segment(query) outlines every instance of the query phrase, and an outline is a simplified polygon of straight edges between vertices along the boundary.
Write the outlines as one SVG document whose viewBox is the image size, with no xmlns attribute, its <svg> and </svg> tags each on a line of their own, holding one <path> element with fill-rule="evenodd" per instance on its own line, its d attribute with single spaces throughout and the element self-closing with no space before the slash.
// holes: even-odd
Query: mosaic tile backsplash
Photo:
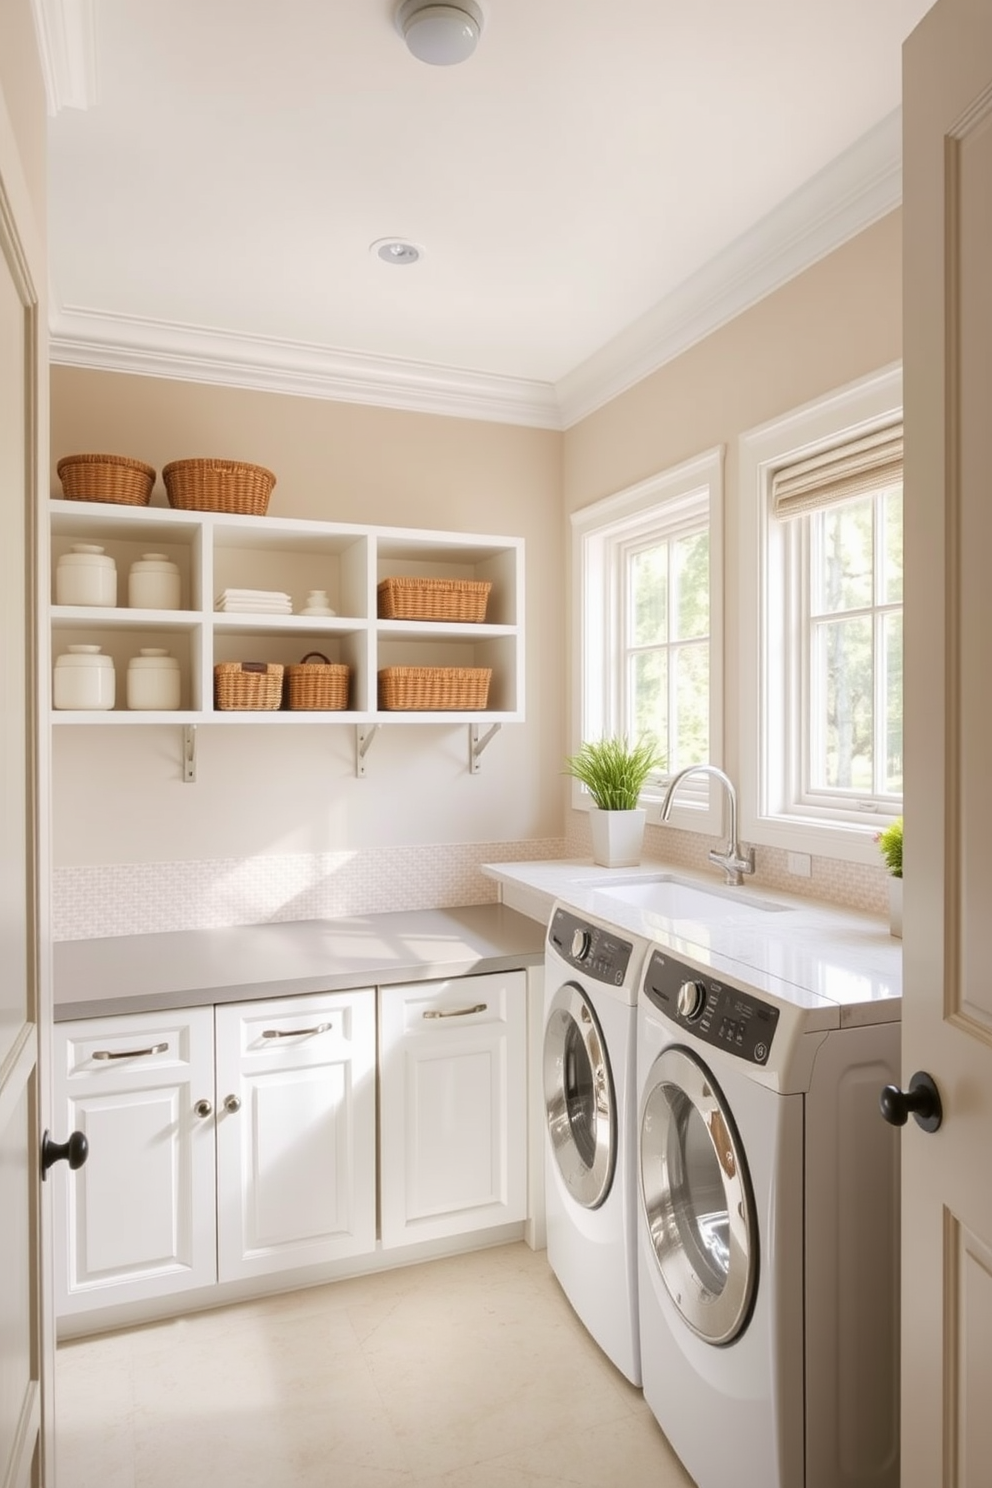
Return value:
<svg viewBox="0 0 992 1488">
<path fill-rule="evenodd" d="M 394 847 L 349 852 L 260 856 L 246 859 L 102 865 L 56 868 L 53 877 L 53 938 L 61 940 L 225 927 L 247 924 L 494 902 L 498 896 L 497 885 L 478 871 L 482 862 L 550 860 L 567 855 L 564 838 L 533 841 Z"/>
</svg>

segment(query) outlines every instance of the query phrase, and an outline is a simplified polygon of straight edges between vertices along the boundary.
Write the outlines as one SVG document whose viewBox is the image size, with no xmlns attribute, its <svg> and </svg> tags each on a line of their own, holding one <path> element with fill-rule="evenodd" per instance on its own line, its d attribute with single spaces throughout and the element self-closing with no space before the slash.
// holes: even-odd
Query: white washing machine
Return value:
<svg viewBox="0 0 992 1488">
<path fill-rule="evenodd" d="M 643 1384 L 646 1401 L 699 1488 L 898 1488 L 898 1140 L 879 1114 L 879 1092 L 899 1075 L 899 1001 L 849 1008 L 783 983 L 774 996 L 729 977 L 656 947 L 646 961 L 638 1009 L 638 1272 Z"/>
<path fill-rule="evenodd" d="M 636 1252 L 635 1085 L 636 1001 L 647 942 L 556 904 L 548 928 L 545 965 L 546 1000 L 543 1063 L 546 1118 L 546 1192 L 548 1260 L 578 1317 L 605 1353 L 631 1382 L 640 1385 Z"/>
</svg>

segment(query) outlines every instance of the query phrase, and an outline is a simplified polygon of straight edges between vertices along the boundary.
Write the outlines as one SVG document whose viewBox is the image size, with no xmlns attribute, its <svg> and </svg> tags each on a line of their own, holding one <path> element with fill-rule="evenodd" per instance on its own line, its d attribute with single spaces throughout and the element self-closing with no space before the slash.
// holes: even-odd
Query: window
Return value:
<svg viewBox="0 0 992 1488">
<path fill-rule="evenodd" d="M 580 637 L 580 688 L 573 730 L 574 744 L 620 732 L 632 739 L 654 735 L 667 766 L 652 782 L 644 804 L 660 804 L 666 779 L 686 765 L 721 760 L 721 531 L 722 451 L 716 450 L 573 514 L 576 636 Z M 721 830 L 719 816 L 711 817 L 708 779 L 700 777 L 696 790 L 680 791 L 672 820 L 715 834 Z M 576 783 L 574 801 L 584 803 Z"/>
<path fill-rule="evenodd" d="M 901 374 L 891 369 L 746 436 L 741 442 L 742 754 L 742 832 L 749 840 L 877 863 L 873 834 L 902 809 L 902 467 Z"/>
</svg>

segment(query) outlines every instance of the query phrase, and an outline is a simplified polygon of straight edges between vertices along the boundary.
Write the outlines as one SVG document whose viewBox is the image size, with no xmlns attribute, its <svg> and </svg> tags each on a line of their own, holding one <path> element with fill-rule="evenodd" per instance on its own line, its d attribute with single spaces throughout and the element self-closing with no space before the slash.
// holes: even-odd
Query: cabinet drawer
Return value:
<svg viewBox="0 0 992 1488">
<path fill-rule="evenodd" d="M 383 989 L 383 1006 L 391 1028 L 397 1035 L 442 1037 L 446 1034 L 456 1036 L 471 1028 L 483 1026 L 506 1025 L 516 1016 L 518 1009 L 510 1005 L 511 1000 L 519 1000 L 522 1009 L 525 993 L 525 979 L 522 973 L 512 973 L 504 977 L 489 975 L 393 987 Z"/>
<path fill-rule="evenodd" d="M 77 1082 L 133 1086 L 136 1080 L 159 1081 L 168 1074 L 175 1076 L 194 1060 L 195 1042 L 203 1025 L 209 1026 L 212 1021 L 212 1008 L 203 1008 L 161 1013 L 132 1015 L 59 1024 L 56 1029 L 59 1074 L 72 1086 Z"/>
</svg>

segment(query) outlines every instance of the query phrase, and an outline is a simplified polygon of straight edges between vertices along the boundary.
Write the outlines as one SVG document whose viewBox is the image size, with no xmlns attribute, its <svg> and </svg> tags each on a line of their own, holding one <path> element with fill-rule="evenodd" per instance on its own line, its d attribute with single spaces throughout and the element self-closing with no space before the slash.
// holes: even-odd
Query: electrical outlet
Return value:
<svg viewBox="0 0 992 1488">
<path fill-rule="evenodd" d="M 809 878 L 811 874 L 811 854 L 789 851 L 787 857 L 788 872 L 793 875 Z"/>
</svg>

